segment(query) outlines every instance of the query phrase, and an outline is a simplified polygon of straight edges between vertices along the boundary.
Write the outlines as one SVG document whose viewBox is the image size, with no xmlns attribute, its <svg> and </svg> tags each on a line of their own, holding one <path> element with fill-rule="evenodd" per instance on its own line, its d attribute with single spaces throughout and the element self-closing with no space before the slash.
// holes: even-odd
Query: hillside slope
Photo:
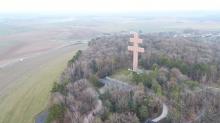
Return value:
<svg viewBox="0 0 220 123">
<path fill-rule="evenodd" d="M 99 37 L 92 39 L 87 50 L 83 51 L 78 51 L 76 55 L 69 61 L 68 66 L 63 73 L 59 82 L 53 86 L 52 93 L 53 93 L 48 122 L 55 121 L 59 123 L 80 122 L 92 111 L 94 110 L 99 99 L 102 100 L 103 108 L 99 113 L 95 113 L 92 122 L 97 123 L 127 123 L 138 123 L 158 116 L 161 112 L 162 103 L 167 103 L 169 110 L 168 117 L 163 122 L 182 122 L 186 123 L 191 122 L 202 122 L 206 119 L 211 118 L 210 122 L 215 121 L 214 116 L 219 113 L 219 104 L 220 94 L 213 91 L 208 91 L 206 86 L 219 86 L 220 70 L 219 58 L 220 52 L 220 48 L 217 40 L 213 41 L 205 37 L 196 38 L 192 37 L 174 36 L 176 33 L 164 33 L 142 34 L 143 43 L 142 47 L 145 47 L 145 53 L 141 54 L 139 59 L 140 67 L 144 73 L 137 74 L 133 72 L 116 72 L 126 70 L 131 67 L 132 61 L 132 54 L 127 51 L 128 42 L 130 37 L 129 34 L 124 33 Z M 96 90 L 103 86 L 98 79 L 103 79 L 107 76 L 117 76 L 117 80 L 123 75 L 122 79 L 128 81 L 130 87 L 119 87 L 115 85 L 106 88 L 102 94 Z"/>
</svg>

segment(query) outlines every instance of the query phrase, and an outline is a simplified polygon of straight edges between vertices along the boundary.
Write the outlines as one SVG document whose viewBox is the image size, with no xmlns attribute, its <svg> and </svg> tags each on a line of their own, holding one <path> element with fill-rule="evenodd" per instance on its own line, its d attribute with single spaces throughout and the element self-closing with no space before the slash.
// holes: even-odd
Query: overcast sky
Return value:
<svg viewBox="0 0 220 123">
<path fill-rule="evenodd" d="M 134 11 L 132 12 L 141 11 L 198 11 L 203 10 L 207 11 L 220 10 L 220 0 L 0 0 L 0 12 L 49 12 L 53 11 L 64 12 L 68 11 L 69 12 L 121 12 L 125 12 Z"/>
</svg>

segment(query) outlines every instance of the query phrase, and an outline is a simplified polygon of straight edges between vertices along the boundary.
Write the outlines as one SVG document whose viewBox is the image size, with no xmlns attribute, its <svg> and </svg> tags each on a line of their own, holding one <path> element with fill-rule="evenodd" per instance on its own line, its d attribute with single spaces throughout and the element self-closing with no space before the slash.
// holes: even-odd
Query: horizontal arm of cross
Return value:
<svg viewBox="0 0 220 123">
<path fill-rule="evenodd" d="M 138 52 L 144 52 L 144 48 L 138 48 Z"/>
<path fill-rule="evenodd" d="M 144 52 L 144 48 L 136 47 L 132 46 L 128 46 L 128 50 L 130 51 L 143 52 Z"/>
<path fill-rule="evenodd" d="M 130 38 L 130 42 L 131 42 L 135 43 L 133 42 L 138 43 L 142 43 L 143 42 L 142 39 L 132 38 Z"/>
<path fill-rule="evenodd" d="M 131 51 L 133 51 L 133 46 L 128 46 L 128 50 Z"/>
</svg>

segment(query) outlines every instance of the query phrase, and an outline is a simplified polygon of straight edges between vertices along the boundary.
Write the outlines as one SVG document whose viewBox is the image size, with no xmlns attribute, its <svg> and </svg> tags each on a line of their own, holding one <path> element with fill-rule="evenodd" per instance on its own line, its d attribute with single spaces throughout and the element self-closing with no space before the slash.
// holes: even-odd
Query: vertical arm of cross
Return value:
<svg viewBox="0 0 220 123">
<path fill-rule="evenodd" d="M 140 43 L 142 43 L 142 38 L 141 40 L 136 32 L 133 32 L 134 36 L 133 38 L 130 38 L 130 42 L 134 43 L 134 45 L 136 45 Z"/>
</svg>

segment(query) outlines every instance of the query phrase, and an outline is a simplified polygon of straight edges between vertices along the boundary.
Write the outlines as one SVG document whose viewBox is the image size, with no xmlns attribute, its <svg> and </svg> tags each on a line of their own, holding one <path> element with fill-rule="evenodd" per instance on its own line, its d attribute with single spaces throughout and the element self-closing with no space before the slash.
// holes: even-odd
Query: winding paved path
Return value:
<svg viewBox="0 0 220 123">
<path fill-rule="evenodd" d="M 163 110 L 160 116 L 152 120 L 154 122 L 158 122 L 163 119 L 167 117 L 168 113 L 168 108 L 166 104 L 164 102 L 163 104 Z"/>
</svg>

